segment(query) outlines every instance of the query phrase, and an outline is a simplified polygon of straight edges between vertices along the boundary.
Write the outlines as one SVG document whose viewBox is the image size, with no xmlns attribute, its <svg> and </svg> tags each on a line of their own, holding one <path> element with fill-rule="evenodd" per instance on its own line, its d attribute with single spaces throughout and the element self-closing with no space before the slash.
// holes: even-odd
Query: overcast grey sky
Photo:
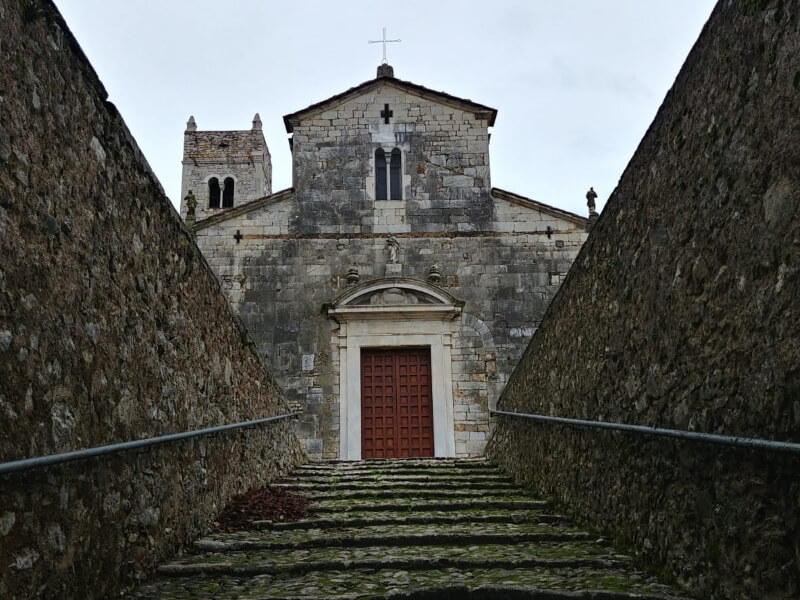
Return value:
<svg viewBox="0 0 800 600">
<path fill-rule="evenodd" d="M 282 117 L 372 78 L 382 57 L 380 44 L 369 45 L 386 25 L 388 37 L 403 42 L 388 45 L 388 58 L 396 77 L 493 107 L 499 110 L 490 145 L 492 185 L 585 215 L 584 194 L 590 185 L 596 187 L 600 208 L 610 195 L 713 8 L 714 0 L 397 0 L 393 2 L 347 0 L 55 0 L 58 7 L 95 68 L 173 203 L 179 205 L 183 132 L 188 115 L 194 115 L 199 129 L 249 129 L 254 112 L 260 112 L 273 163 L 273 191 L 291 186 L 291 159 Z"/>
</svg>

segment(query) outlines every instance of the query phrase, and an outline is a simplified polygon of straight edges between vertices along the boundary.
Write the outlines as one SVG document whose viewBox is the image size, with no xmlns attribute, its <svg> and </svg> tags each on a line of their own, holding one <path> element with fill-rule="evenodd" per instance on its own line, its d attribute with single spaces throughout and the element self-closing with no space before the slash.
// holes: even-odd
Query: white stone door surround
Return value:
<svg viewBox="0 0 800 600">
<path fill-rule="evenodd" d="M 457 302 L 445 291 L 419 280 L 404 278 L 384 278 L 353 287 L 327 307 L 328 315 L 339 323 L 339 328 L 334 333 L 334 341 L 339 347 L 340 460 L 361 460 L 361 348 L 429 347 L 431 354 L 431 386 L 433 410 L 434 455 L 438 457 L 455 457 L 451 353 L 453 333 L 458 324 L 454 321 L 461 313 L 461 303 Z"/>
</svg>

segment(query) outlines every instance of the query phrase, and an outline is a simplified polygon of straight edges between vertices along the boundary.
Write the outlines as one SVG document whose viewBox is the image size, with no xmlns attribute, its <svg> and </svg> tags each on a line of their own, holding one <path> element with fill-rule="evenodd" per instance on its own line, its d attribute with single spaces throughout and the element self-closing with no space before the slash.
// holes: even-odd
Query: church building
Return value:
<svg viewBox="0 0 800 600">
<path fill-rule="evenodd" d="M 490 186 L 489 146 L 497 109 L 396 78 L 389 64 L 381 64 L 375 78 L 284 117 L 292 154 L 292 188 L 271 192 L 271 159 L 258 114 L 248 131 L 200 131 L 190 117 L 184 139 L 181 213 L 237 314 L 242 318 L 292 407 L 301 412 L 296 429 L 311 458 L 359 459 L 422 456 L 481 456 L 493 424 L 489 412 L 586 238 L 587 218 Z M 227 368 L 236 370 L 225 357 L 208 357 Z"/>
</svg>

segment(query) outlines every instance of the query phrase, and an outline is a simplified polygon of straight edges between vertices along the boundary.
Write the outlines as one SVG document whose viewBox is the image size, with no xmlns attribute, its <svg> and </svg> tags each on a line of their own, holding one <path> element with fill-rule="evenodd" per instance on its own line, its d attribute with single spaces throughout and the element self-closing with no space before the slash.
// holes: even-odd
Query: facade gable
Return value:
<svg viewBox="0 0 800 600">
<path fill-rule="evenodd" d="M 394 233 L 431 230 L 458 230 L 459 224 L 468 222 L 485 229 L 491 217 L 489 150 L 489 127 L 496 111 L 467 101 L 443 100 L 433 94 L 421 95 L 418 90 L 391 78 L 378 78 L 372 82 L 286 118 L 292 132 L 293 180 L 298 196 L 300 233 L 323 232 L 326 226 L 341 224 L 373 226 L 372 231 Z M 393 188 L 395 174 L 397 178 L 397 194 Z M 383 204 L 399 201 L 403 204 Z"/>
<path fill-rule="evenodd" d="M 490 107 L 435 90 L 430 89 L 420 85 L 394 78 L 393 75 L 387 75 L 382 65 L 378 70 L 377 78 L 365 82 L 346 91 L 311 105 L 294 113 L 284 116 L 284 123 L 288 134 L 292 133 L 295 123 L 312 116 L 335 107 L 353 98 L 368 93 L 375 88 L 382 85 L 392 85 L 402 93 L 416 96 L 422 99 L 427 99 L 439 104 L 445 105 L 475 114 L 476 118 L 480 115 L 488 120 L 488 126 L 493 126 L 497 115 L 497 110 Z"/>
</svg>

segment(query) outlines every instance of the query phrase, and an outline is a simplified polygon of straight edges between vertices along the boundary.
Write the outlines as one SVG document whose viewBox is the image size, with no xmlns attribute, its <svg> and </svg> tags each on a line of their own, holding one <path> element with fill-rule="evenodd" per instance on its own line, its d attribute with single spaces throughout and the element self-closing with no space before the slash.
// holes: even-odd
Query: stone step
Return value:
<svg viewBox="0 0 800 600">
<path fill-rule="evenodd" d="M 139 588 L 130 598 L 140 600 L 190 599 L 328 600 L 380 600 L 390 597 L 395 600 L 685 600 L 669 594 L 669 589 L 648 577 L 632 574 L 628 569 L 580 567 L 518 568 L 464 568 L 447 567 L 430 570 L 376 569 L 348 568 L 315 572 L 293 577 L 276 577 L 271 575 L 243 576 L 217 575 L 210 579 L 207 575 L 190 575 L 168 579 L 159 579 Z"/>
<path fill-rule="evenodd" d="M 506 476 L 495 474 L 475 474 L 469 473 L 444 473 L 424 475 L 416 474 L 388 474 L 384 475 L 366 474 L 351 474 L 334 477 L 316 474 L 293 477 L 284 482 L 303 487 L 321 486 L 325 487 L 338 485 L 353 484 L 374 485 L 378 483 L 382 485 L 396 483 L 446 483 L 455 482 L 488 484 L 495 483 L 514 485 L 512 480 Z"/>
<path fill-rule="evenodd" d="M 362 525 L 320 526 L 304 529 L 277 529 L 212 534 L 195 543 L 195 548 L 204 551 L 240 550 L 255 547 L 263 548 L 329 546 L 360 546 L 373 544 L 373 540 L 382 540 L 386 543 L 407 545 L 410 541 L 424 544 L 436 543 L 445 538 L 459 539 L 466 543 L 498 543 L 501 539 L 513 543 L 525 540 L 528 534 L 533 539 L 555 538 L 556 534 L 579 534 L 589 539 L 594 537 L 561 521 L 533 521 L 514 523 L 499 521 L 478 522 L 439 522 L 423 524 L 415 523 L 373 523 Z"/>
<path fill-rule="evenodd" d="M 386 525 L 400 525 L 415 524 L 419 525 L 438 524 L 483 523 L 567 523 L 566 516 L 534 510 L 515 511 L 468 509 L 460 511 L 434 511 L 410 514 L 406 512 L 389 511 L 360 513 L 352 512 L 343 513 L 341 517 L 321 518 L 313 518 L 290 522 L 255 521 L 254 526 L 258 529 L 267 529 L 275 531 L 357 527 L 364 527 Z"/>
<path fill-rule="evenodd" d="M 386 539 L 364 537 L 359 540 L 345 540 L 341 543 L 328 539 L 329 544 L 314 543 L 286 546 L 266 541 L 237 540 L 226 542 L 204 540 L 195 546 L 201 553 L 161 566 L 161 574 L 188 575 L 215 572 L 233 574 L 290 574 L 339 569 L 343 563 L 357 569 L 378 569 L 390 567 L 407 570 L 448 567 L 469 568 L 529 568 L 545 566 L 606 568 L 631 563 L 630 557 L 618 554 L 605 543 L 593 542 L 585 534 L 572 536 L 489 536 L 485 540 L 475 536 L 452 540 L 447 536 L 419 536 L 418 541 L 400 536 L 391 536 Z"/>
<path fill-rule="evenodd" d="M 292 481 L 301 483 L 307 481 L 324 484 L 345 481 L 360 481 L 378 483 L 388 480 L 416 480 L 451 481 L 490 480 L 511 481 L 508 477 L 500 475 L 490 469 L 482 470 L 468 470 L 432 469 L 424 475 L 419 474 L 419 469 L 398 470 L 389 471 L 356 471 L 338 472 L 334 474 L 326 474 L 325 472 L 313 471 L 301 473 L 292 473 L 288 479 Z"/>
<path fill-rule="evenodd" d="M 300 494 L 308 494 L 364 490 L 375 490 L 379 486 L 381 490 L 392 490 L 396 489 L 417 490 L 440 489 L 444 487 L 448 489 L 513 490 L 520 489 L 508 481 L 494 481 L 488 480 L 478 481 L 445 479 L 435 480 L 419 480 L 395 479 L 388 481 L 339 481 L 329 484 L 301 482 L 291 482 L 273 483 L 269 487 L 276 487 Z"/>
<path fill-rule="evenodd" d="M 381 498 L 357 500 L 329 500 L 311 501 L 309 507 L 309 514 L 319 515 L 323 513 L 336 513 L 394 511 L 406 511 L 410 513 L 418 511 L 458 511 L 470 509 L 535 510 L 542 510 L 551 507 L 548 502 L 524 496 L 513 496 L 503 497 L 498 497 L 428 498 Z"/>
<path fill-rule="evenodd" d="M 399 474 L 418 475 L 422 472 L 433 474 L 449 473 L 454 474 L 499 474 L 495 466 L 486 461 L 465 461 L 465 465 L 443 460 L 423 461 L 400 460 L 394 461 L 393 460 L 359 463 L 346 462 L 330 464 L 326 463 L 313 463 L 314 466 L 300 466 L 293 473 L 293 477 L 301 477 L 307 475 L 326 476 L 367 475 L 365 474 L 380 475 Z"/>
<path fill-rule="evenodd" d="M 477 499 L 490 498 L 520 497 L 518 488 L 505 486 L 501 487 L 462 489 L 453 487 L 443 490 L 437 487 L 430 487 L 382 486 L 374 487 L 361 487 L 357 489 L 310 491 L 305 493 L 311 502 L 334 500 L 346 501 L 351 500 L 376 499 L 429 499 L 433 498 L 446 499 L 473 498 Z M 535 497 L 527 495 L 527 500 Z"/>
<path fill-rule="evenodd" d="M 407 571 L 450 568 L 463 569 L 557 569 L 562 568 L 585 569 L 610 569 L 628 566 L 630 559 L 620 560 L 606 555 L 581 557 L 572 556 L 551 558 L 499 556 L 493 552 L 499 548 L 507 549 L 507 546 L 487 547 L 484 552 L 491 552 L 488 556 L 483 554 L 484 550 L 480 545 L 471 556 L 453 556 L 454 547 L 433 548 L 448 555 L 436 556 L 404 555 L 398 552 L 389 552 L 381 558 L 366 556 L 360 558 L 353 552 L 331 554 L 327 558 L 325 552 L 316 552 L 314 560 L 302 561 L 303 553 L 290 551 L 280 554 L 286 561 L 273 561 L 273 554 L 265 557 L 258 553 L 251 553 L 241 556 L 227 554 L 214 561 L 216 556 L 206 556 L 206 560 L 193 563 L 170 563 L 159 567 L 159 574 L 183 577 L 189 575 L 275 575 L 288 576 L 341 569 L 343 563 L 353 569 L 393 569 Z M 379 547 L 372 547 L 363 549 L 370 552 L 380 552 L 386 549 Z"/>
<path fill-rule="evenodd" d="M 301 550 L 334 547 L 346 547 L 350 548 L 386 545 L 401 547 L 418 547 L 459 543 L 463 545 L 507 544 L 576 541 L 586 541 L 597 537 L 585 532 L 554 528 L 548 528 L 543 526 L 540 531 L 509 533 L 494 532 L 484 533 L 447 533 L 443 532 L 395 533 L 372 535 L 368 533 L 345 536 L 328 535 L 303 539 L 287 539 L 281 540 L 259 539 L 255 536 L 248 539 L 218 540 L 208 538 L 195 542 L 195 549 L 205 552 L 230 552 L 260 550 Z"/>
<path fill-rule="evenodd" d="M 291 478 L 275 487 L 305 495 L 309 499 L 308 518 L 289 523 L 256 522 L 251 531 L 213 534 L 197 542 L 189 555 L 159 567 L 159 579 L 139 588 L 130 598 L 145 600 L 165 599 L 267 600 L 446 599 L 633 600 L 673 598 L 668 587 L 635 570 L 629 557 L 618 553 L 599 536 L 572 526 L 564 516 L 551 513 L 551 504 L 515 487 L 486 460 L 411 459 L 396 461 L 335 462 L 317 463 L 299 468 Z"/>
<path fill-rule="evenodd" d="M 384 459 L 367 459 L 358 461 L 346 460 L 326 460 L 309 462 L 299 466 L 296 470 L 311 469 L 356 469 L 383 468 L 387 469 L 417 467 L 428 468 L 437 466 L 464 469 L 489 466 L 496 469 L 494 464 L 484 458 L 420 457 L 410 457 L 408 458 Z"/>
</svg>

